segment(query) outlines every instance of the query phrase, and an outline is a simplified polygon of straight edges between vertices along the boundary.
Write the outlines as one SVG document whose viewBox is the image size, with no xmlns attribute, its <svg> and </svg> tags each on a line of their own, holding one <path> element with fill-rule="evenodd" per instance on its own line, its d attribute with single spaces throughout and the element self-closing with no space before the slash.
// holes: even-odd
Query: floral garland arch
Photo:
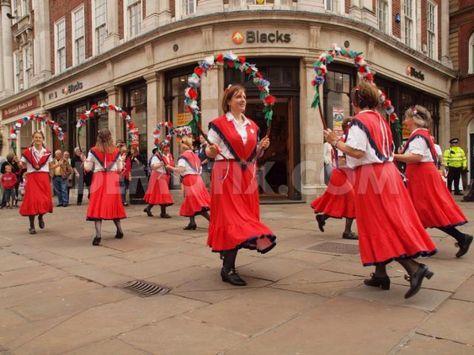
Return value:
<svg viewBox="0 0 474 355">
<path fill-rule="evenodd" d="M 138 129 L 136 125 L 132 120 L 130 115 L 124 110 L 120 107 L 113 104 L 102 103 L 100 104 L 93 104 L 90 109 L 81 114 L 76 123 L 77 133 L 78 139 L 83 126 L 84 127 L 89 119 L 95 117 L 95 113 L 104 112 L 108 110 L 112 110 L 118 113 L 122 119 L 126 122 L 127 136 L 127 146 L 138 147 L 139 145 L 139 134 Z M 80 142 L 79 138 L 77 141 Z"/>
<path fill-rule="evenodd" d="M 166 140 L 170 141 L 172 137 L 173 128 L 172 122 L 168 121 L 161 121 L 163 122 L 158 122 L 154 131 L 153 130 L 153 135 L 155 147 L 159 148 L 160 144 L 162 143 L 161 138 L 161 130 L 164 128 L 162 127 L 170 129 L 169 130 L 167 135 L 166 133 L 165 141 Z"/>
<path fill-rule="evenodd" d="M 363 53 L 352 50 L 338 47 L 337 44 L 333 44 L 332 48 L 320 55 L 317 61 L 312 64 L 315 72 L 315 79 L 313 79 L 311 84 L 315 89 L 315 93 L 311 107 L 313 108 L 320 107 L 320 99 L 319 88 L 325 81 L 327 70 L 327 65 L 331 64 L 337 56 L 353 60 L 358 72 L 359 78 L 368 82 L 374 86 L 374 76 L 362 54 Z M 396 123 L 396 133 L 399 134 L 400 126 L 398 118 L 390 99 L 379 89 L 379 101 L 392 124 Z"/>
<path fill-rule="evenodd" d="M 270 82 L 264 79 L 262 74 L 256 66 L 247 62 L 245 56 L 238 56 L 230 52 L 223 54 L 218 54 L 214 56 L 209 56 L 199 62 L 197 67 L 194 68 L 194 72 L 188 79 L 188 85 L 185 91 L 185 109 L 192 114 L 192 120 L 186 125 L 199 129 L 198 123 L 200 119 L 200 109 L 197 101 L 199 96 L 198 89 L 199 89 L 202 75 L 207 73 L 208 70 L 216 66 L 221 65 L 225 68 L 231 68 L 239 70 L 247 75 L 249 80 L 256 86 L 259 92 L 259 97 L 265 106 L 263 110 L 268 127 L 267 134 L 269 134 L 273 113 L 273 107 L 276 101 L 275 97 L 271 95 L 269 90 Z M 206 137 L 201 130 L 201 134 Z"/>
<path fill-rule="evenodd" d="M 59 124 L 53 120 L 49 118 L 48 114 L 43 113 L 41 114 L 33 114 L 24 116 L 16 121 L 14 125 L 10 130 L 9 140 L 12 141 L 10 145 L 12 150 L 16 152 L 16 142 L 21 129 L 25 123 L 32 121 L 43 123 L 51 128 L 54 133 L 57 137 L 62 146 L 65 136 L 65 134 Z"/>
</svg>

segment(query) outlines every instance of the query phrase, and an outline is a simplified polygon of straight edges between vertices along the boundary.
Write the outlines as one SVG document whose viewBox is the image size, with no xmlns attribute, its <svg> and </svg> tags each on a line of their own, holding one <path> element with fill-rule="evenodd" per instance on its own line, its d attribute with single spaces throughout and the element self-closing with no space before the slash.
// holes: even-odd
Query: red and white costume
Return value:
<svg viewBox="0 0 474 355">
<path fill-rule="evenodd" d="M 218 146 L 225 159 L 220 155 L 216 157 L 212 172 L 211 195 L 212 216 L 209 227 L 208 238 L 208 245 L 215 251 L 223 251 L 238 248 L 256 249 L 263 254 L 273 248 L 276 243 L 276 237 L 268 227 L 260 222 L 258 185 L 256 179 L 256 166 L 258 127 L 254 122 L 246 118 L 243 124 L 239 124 L 230 112 L 228 113 L 215 119 L 210 123 L 208 137 L 210 141 Z"/>
<path fill-rule="evenodd" d="M 191 217 L 210 209 L 210 196 L 202 179 L 201 174 L 201 162 L 197 154 L 194 153 L 190 150 L 186 150 L 178 159 L 178 167 L 186 169 L 181 174 L 185 197 L 180 209 L 180 216 Z"/>
<path fill-rule="evenodd" d="M 115 149 L 110 153 L 105 153 L 94 147 L 88 152 L 87 163 L 93 163 L 93 171 L 92 184 L 90 188 L 90 200 L 87 212 L 87 220 L 110 220 L 126 218 L 126 213 L 122 204 L 119 180 L 119 175 L 123 167 L 123 162 L 119 150 Z"/>
<path fill-rule="evenodd" d="M 19 210 L 20 215 L 27 216 L 41 215 L 47 213 L 52 213 L 53 209 L 49 171 L 49 164 L 52 160 L 51 152 L 45 148 L 38 150 L 33 146 L 24 150 L 20 161 L 26 164 L 27 171 L 26 174 L 28 183 L 25 186 L 25 195 L 21 206 Z"/>
<path fill-rule="evenodd" d="M 320 213 L 333 218 L 347 218 L 354 219 L 355 217 L 354 192 L 352 183 L 353 179 L 353 171 L 344 166 L 345 167 L 339 167 L 336 162 L 329 179 L 328 186 L 325 192 L 311 203 L 314 213 Z M 333 151 L 333 155 L 338 154 L 338 150 Z"/>
<path fill-rule="evenodd" d="M 408 192 L 394 163 L 392 150 L 393 142 L 389 125 L 378 112 L 366 110 L 359 113 L 352 121 L 348 133 L 346 144 L 351 148 L 365 152 L 363 159 L 358 159 L 347 156 L 347 166 L 355 169 L 355 180 L 354 185 L 356 218 L 359 235 L 359 245 L 362 262 L 365 266 L 377 264 L 385 264 L 393 260 L 410 257 L 429 256 L 436 252 L 436 248 L 430 237 L 426 232 L 416 212 Z"/>
<path fill-rule="evenodd" d="M 453 227 L 467 223 L 467 219 L 449 192 L 446 185 L 436 167 L 437 161 L 437 155 L 434 143 L 428 130 L 423 128 L 419 128 L 413 131 L 405 145 L 404 152 L 420 155 L 423 157 L 420 163 L 407 163 L 406 172 L 408 190 L 412 199 L 413 203 L 422 223 L 425 228 L 432 228 Z"/>
<path fill-rule="evenodd" d="M 169 206 L 173 204 L 172 196 L 169 190 L 170 174 L 166 169 L 166 165 L 174 166 L 174 160 L 172 154 L 169 153 L 165 155 L 159 155 L 155 154 L 151 160 L 150 164 L 153 170 L 150 177 L 147 190 L 143 200 L 149 204 L 156 205 Z"/>
</svg>

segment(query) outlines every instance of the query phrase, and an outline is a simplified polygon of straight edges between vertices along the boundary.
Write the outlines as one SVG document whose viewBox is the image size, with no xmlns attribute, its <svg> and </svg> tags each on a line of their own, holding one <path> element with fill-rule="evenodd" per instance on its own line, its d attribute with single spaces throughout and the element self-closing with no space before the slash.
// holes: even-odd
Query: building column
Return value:
<svg viewBox="0 0 474 355">
<path fill-rule="evenodd" d="M 162 121 L 163 116 L 160 110 L 160 89 L 161 75 L 157 73 L 153 72 L 144 76 L 147 84 L 147 156 L 151 156 L 153 148 L 154 148 L 152 139 L 155 128 L 158 121 Z"/>
<path fill-rule="evenodd" d="M 207 76 L 203 77 L 201 83 L 201 125 L 204 132 L 207 132 L 208 126 L 211 121 L 215 118 L 219 116 L 219 109 L 220 105 L 219 94 L 220 88 L 223 87 L 219 85 L 219 69 L 215 67 L 207 71 Z"/>
<path fill-rule="evenodd" d="M 108 110 L 108 127 L 111 132 L 112 138 L 115 143 L 118 139 L 122 137 L 122 130 L 120 129 L 120 125 L 122 121 L 118 116 L 117 112 L 113 110 Z M 113 86 L 106 89 L 108 96 L 108 104 L 113 104 L 117 106 L 122 106 L 119 105 L 121 93 L 119 88 L 117 86 Z"/>
<path fill-rule="evenodd" d="M 14 74 L 13 57 L 12 40 L 11 21 L 6 17 L 6 13 L 11 13 L 10 2 L 9 0 L 1 0 L 0 7 L 1 5 L 1 13 L 2 19 L 1 26 L 1 36 L 3 55 L 3 80 L 4 85 L 3 96 L 8 96 L 14 93 Z"/>
<path fill-rule="evenodd" d="M 159 11 L 158 15 L 159 19 L 159 26 L 161 26 L 167 24 L 171 21 L 171 13 L 170 9 L 169 0 L 159 0 Z"/>
<path fill-rule="evenodd" d="M 34 84 L 48 80 L 51 76 L 52 72 L 51 67 L 51 55 L 50 32 L 49 7 L 44 5 L 43 1 L 37 0 L 33 0 L 33 10 L 35 14 L 34 21 L 34 26 L 35 36 L 33 54 L 34 52 L 34 80 L 33 78 Z"/>
<path fill-rule="evenodd" d="M 438 21 L 441 21 L 441 34 L 440 32 L 441 40 L 441 60 L 442 64 L 452 69 L 453 65 L 451 59 L 449 55 L 449 1 L 441 1 L 441 18 L 438 19 Z"/>
<path fill-rule="evenodd" d="M 318 110 L 311 108 L 312 98 L 315 92 L 311 83 L 314 78 L 314 70 L 313 68 L 314 58 L 304 58 L 300 67 L 300 85 L 301 89 L 300 96 L 300 126 L 301 138 L 301 175 L 302 183 L 301 185 L 303 198 L 307 200 L 320 193 L 326 188 L 324 180 L 323 137 L 323 129 L 321 117 Z M 321 97 L 321 102 L 323 102 L 322 92 L 322 87 L 320 91 Z"/>
<path fill-rule="evenodd" d="M 450 116 L 451 116 L 450 112 L 450 108 L 451 100 L 447 99 L 441 99 L 439 105 L 440 120 L 439 123 L 439 139 L 438 144 L 442 147 L 449 147 L 449 141 L 451 137 Z"/>
<path fill-rule="evenodd" d="M 153 30 L 153 29 L 158 27 L 159 23 L 159 3 L 155 0 L 145 0 L 146 4 L 146 12 L 143 24 L 144 27 L 144 31 L 147 32 Z"/>
<path fill-rule="evenodd" d="M 300 10 L 315 12 L 324 12 L 324 0 L 299 0 L 297 3 L 297 9 Z"/>
<path fill-rule="evenodd" d="M 4 74 L 3 70 L 0 69 L 0 99 L 3 95 L 4 89 Z M 3 46 L 0 45 L 0 68 L 2 68 L 4 67 L 3 54 Z M 4 28 L 3 27 L 3 22 L 5 21 L 9 21 L 9 19 L 7 17 L 0 13 L 1 17 L 0 15 L 0 29 Z"/>
<path fill-rule="evenodd" d="M 200 15 L 206 14 L 223 12 L 224 9 L 222 0 L 201 0 L 198 2 L 197 9 L 197 14 Z"/>
<path fill-rule="evenodd" d="M 107 5 L 107 34 L 104 41 L 104 51 L 110 50 L 118 45 L 119 41 L 119 37 L 118 6 L 118 1 L 114 0 L 107 0 L 106 7 Z"/>
</svg>

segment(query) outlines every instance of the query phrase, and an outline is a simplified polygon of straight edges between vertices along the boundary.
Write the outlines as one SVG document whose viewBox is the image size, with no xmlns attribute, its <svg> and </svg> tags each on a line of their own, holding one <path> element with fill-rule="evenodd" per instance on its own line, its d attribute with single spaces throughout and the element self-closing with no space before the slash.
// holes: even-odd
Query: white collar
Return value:
<svg viewBox="0 0 474 355">
<path fill-rule="evenodd" d="M 246 116 L 242 114 L 244 118 L 244 120 L 243 124 L 238 123 L 235 118 L 233 114 L 230 111 L 226 113 L 226 118 L 228 122 L 234 121 L 238 124 L 244 126 L 250 125 L 250 122 Z"/>
<path fill-rule="evenodd" d="M 41 154 L 45 152 L 47 150 L 43 147 L 41 147 L 40 150 L 37 150 L 33 144 L 32 149 L 33 151 L 38 153 Z"/>
</svg>

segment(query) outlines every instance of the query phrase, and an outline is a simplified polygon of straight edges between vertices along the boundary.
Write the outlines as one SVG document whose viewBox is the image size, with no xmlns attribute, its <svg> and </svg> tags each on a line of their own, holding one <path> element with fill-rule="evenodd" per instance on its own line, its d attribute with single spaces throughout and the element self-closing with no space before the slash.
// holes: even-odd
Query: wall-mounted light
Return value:
<svg viewBox="0 0 474 355">
<path fill-rule="evenodd" d="M 350 47 L 350 43 L 347 39 L 345 42 L 344 40 L 344 46 L 345 48 L 349 48 Z"/>
<path fill-rule="evenodd" d="M 401 18 L 400 13 L 396 13 L 395 16 L 395 21 L 398 25 L 401 21 Z"/>
<path fill-rule="evenodd" d="M 173 51 L 176 52 L 179 50 L 179 46 L 176 44 L 174 44 L 173 47 Z"/>
</svg>

